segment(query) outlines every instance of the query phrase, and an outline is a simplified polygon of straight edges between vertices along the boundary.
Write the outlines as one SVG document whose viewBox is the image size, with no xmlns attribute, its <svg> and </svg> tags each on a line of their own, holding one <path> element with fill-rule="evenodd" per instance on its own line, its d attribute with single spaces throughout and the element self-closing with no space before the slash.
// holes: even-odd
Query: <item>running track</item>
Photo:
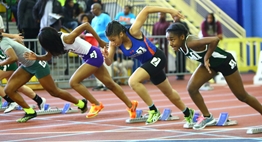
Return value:
<svg viewBox="0 0 262 142">
<path fill-rule="evenodd" d="M 125 105 L 109 91 L 92 91 L 89 89 L 97 99 L 103 103 L 105 107 L 96 118 L 85 119 L 85 114 L 78 113 L 64 114 L 42 115 L 23 124 L 16 123 L 15 120 L 23 116 L 23 111 L 14 111 L 8 114 L 0 113 L 0 141 L 20 142 L 51 141 L 184 141 L 200 141 L 204 142 L 208 141 L 217 142 L 223 141 L 234 142 L 244 141 L 251 142 L 262 141 L 262 133 L 250 135 L 245 133 L 247 129 L 253 127 L 262 127 L 261 115 L 245 104 L 238 101 L 232 94 L 227 86 L 213 84 L 215 89 L 211 91 L 201 91 L 209 109 L 214 116 L 218 117 L 221 112 L 228 112 L 230 115 L 230 119 L 238 121 L 238 125 L 234 126 L 220 127 L 217 126 L 207 127 L 203 130 L 183 129 L 183 114 L 173 105 L 167 99 L 156 87 L 147 82 L 146 86 L 156 105 L 161 111 L 165 108 L 172 108 L 172 115 L 180 116 L 180 120 L 172 121 L 160 121 L 152 125 L 145 125 L 144 123 L 126 124 L 125 121 L 128 116 Z M 176 81 L 174 77 L 169 77 L 172 85 L 179 93 L 186 105 L 197 110 L 186 91 L 186 86 L 189 76 L 183 81 Z M 243 78 L 246 90 L 257 98 L 262 103 L 261 86 L 257 85 L 252 85 L 252 79 L 255 74 L 244 74 Z M 35 91 L 41 96 L 46 98 L 51 107 L 63 107 L 65 102 L 50 96 L 44 91 Z M 129 98 L 140 101 L 138 108 L 147 111 L 147 107 L 137 95 L 127 86 L 122 86 Z M 74 90 L 70 89 L 68 91 L 80 99 L 81 97 Z M 32 100 L 25 98 L 29 104 L 35 104 Z M 76 107 L 72 105 L 73 109 Z"/>
</svg>

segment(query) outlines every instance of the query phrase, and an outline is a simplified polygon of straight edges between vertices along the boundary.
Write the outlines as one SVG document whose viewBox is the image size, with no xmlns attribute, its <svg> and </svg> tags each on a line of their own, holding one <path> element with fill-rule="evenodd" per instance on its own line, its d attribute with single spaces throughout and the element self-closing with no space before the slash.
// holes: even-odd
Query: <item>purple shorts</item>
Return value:
<svg viewBox="0 0 262 142">
<path fill-rule="evenodd" d="M 100 48 L 93 46 L 92 46 L 88 54 L 83 56 L 82 58 L 84 62 L 91 65 L 99 68 L 102 64 L 103 66 L 104 58 L 100 50 Z"/>
</svg>

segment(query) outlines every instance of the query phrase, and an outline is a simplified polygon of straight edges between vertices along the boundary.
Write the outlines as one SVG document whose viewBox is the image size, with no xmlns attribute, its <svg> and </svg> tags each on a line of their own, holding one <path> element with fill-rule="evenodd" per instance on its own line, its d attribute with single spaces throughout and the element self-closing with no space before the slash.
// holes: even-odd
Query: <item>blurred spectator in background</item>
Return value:
<svg viewBox="0 0 262 142">
<path fill-rule="evenodd" d="M 38 0 L 33 9 L 33 15 L 35 20 L 40 23 L 40 29 L 45 28 L 43 27 L 48 27 L 50 26 L 54 28 L 58 31 L 60 31 L 62 23 L 61 21 L 61 17 L 63 14 L 63 10 L 60 2 L 56 0 Z M 61 16 L 55 17 L 57 18 L 50 16 L 50 14 L 56 14 Z"/>
<path fill-rule="evenodd" d="M 95 46 L 99 46 L 97 40 L 94 38 L 92 34 L 90 34 L 86 31 L 84 31 L 80 36 L 80 37 L 88 42 L 92 45 Z M 82 14 L 78 17 L 80 17 L 79 20 L 81 24 L 86 23 L 86 22 L 91 23 L 93 18 L 93 14 L 89 13 L 85 14 Z"/>
<path fill-rule="evenodd" d="M 102 8 L 100 4 L 98 3 L 94 3 L 91 7 L 91 11 L 95 17 L 92 20 L 91 25 L 92 27 L 101 39 L 108 43 L 109 41 L 106 36 L 105 33 L 106 28 L 108 23 L 111 22 L 111 19 L 109 15 L 102 12 Z M 94 87 L 93 90 L 101 90 L 106 91 L 107 89 L 103 83 L 96 78 L 97 86 Z M 105 65 L 110 75 L 111 77 L 112 75 L 112 66 L 109 66 Z"/>
<path fill-rule="evenodd" d="M 116 15 L 115 20 L 118 21 L 127 28 L 129 28 L 134 21 L 136 17 L 135 16 L 132 12 L 131 14 L 132 7 L 128 5 L 127 4 L 124 8 L 124 11 L 122 12 L 120 12 Z"/>
<path fill-rule="evenodd" d="M 17 16 L 17 8 L 19 0 L 3 0 L 3 2 L 7 4 L 9 7 L 8 11 L 6 12 L 8 12 L 8 16 L 9 20 L 13 20 L 12 17 L 12 13 L 14 17 L 13 17 L 16 23 L 17 26 L 17 19 L 18 21 Z"/>
<path fill-rule="evenodd" d="M 166 32 L 166 29 L 169 27 L 170 23 L 171 22 L 166 21 L 166 13 L 159 12 L 158 15 L 158 17 L 159 21 L 155 23 L 154 22 L 153 28 L 152 35 L 158 35 L 165 36 Z M 163 39 L 155 38 L 157 39 L 153 39 L 153 43 L 156 44 L 158 44 L 158 48 L 160 48 L 162 50 L 167 47 L 167 42 L 166 38 L 161 38 Z"/>
<path fill-rule="evenodd" d="M 102 1 L 100 0 L 86 0 L 86 6 L 85 13 L 87 13 L 91 11 L 91 6 L 95 3 L 101 4 L 100 5 L 102 10 L 103 4 L 102 6 Z"/>
<path fill-rule="evenodd" d="M 74 4 L 74 8 L 76 11 L 75 12 L 76 16 L 78 16 L 80 15 L 78 14 L 85 13 L 86 7 L 86 0 L 76 0 L 76 3 Z"/>
<path fill-rule="evenodd" d="M 18 4 L 18 10 L 17 14 L 18 18 L 17 22 L 19 31 L 22 31 L 24 38 L 25 39 L 36 39 L 38 35 L 40 29 L 40 25 L 33 17 L 33 8 L 37 1 L 38 0 L 20 0 Z M 24 43 L 26 47 L 38 54 L 39 54 L 37 46 L 37 42 L 33 41 L 32 42 L 28 41 Z"/>
<path fill-rule="evenodd" d="M 96 4 L 93 4 L 91 8 L 91 12 L 93 13 L 94 17 L 92 20 L 91 25 L 92 27 L 96 32 L 100 38 L 106 42 L 110 42 L 109 41 L 106 36 L 105 33 L 106 27 L 109 22 L 111 22 L 111 19 L 109 15 L 102 12 L 101 5 L 98 3 L 94 3 Z"/>
<path fill-rule="evenodd" d="M 213 13 L 209 13 L 206 17 L 206 19 L 202 22 L 201 27 L 202 38 L 203 37 L 217 36 L 220 40 L 223 38 L 222 31 L 222 27 L 220 23 L 221 22 L 216 21 Z"/>
<path fill-rule="evenodd" d="M 88 14 L 84 13 L 79 15 L 78 22 L 82 24 L 88 22 L 90 24 L 91 24 L 92 20 L 94 17 L 92 13 L 86 13 Z M 79 36 L 84 39 L 84 35 L 88 33 L 86 30 L 84 33 L 81 33 L 83 34 Z"/>
<path fill-rule="evenodd" d="M 33 8 L 33 15 L 35 20 L 40 23 L 40 30 L 45 27 L 49 27 L 50 26 L 54 28 L 59 32 L 62 26 L 62 21 L 61 19 L 63 15 L 63 10 L 61 4 L 58 0 L 38 0 L 34 7 Z M 48 60 L 48 64 L 53 64 L 55 65 L 57 63 L 53 63 L 51 59 L 49 62 Z M 42 50 L 42 54 L 45 54 L 46 52 L 43 48 Z"/>
<path fill-rule="evenodd" d="M 65 3 L 65 4 L 63 8 L 63 17 L 62 21 L 63 25 L 64 26 L 69 29 L 72 30 L 73 30 L 78 26 L 78 22 L 76 18 L 75 17 L 75 10 L 79 8 L 80 7 L 75 8 L 74 5 L 75 5 L 73 1 L 74 0 L 66 0 Z M 78 4 L 77 5 L 78 7 Z"/>
<path fill-rule="evenodd" d="M 184 52 L 180 52 L 179 51 L 175 52 L 176 54 L 176 73 L 182 73 L 179 75 L 177 75 L 176 79 L 179 80 L 184 80 L 184 76 L 183 73 L 186 73 L 186 56 L 182 53 Z M 174 18 L 174 22 L 176 23 L 180 23 L 184 25 L 186 28 L 186 30 L 187 28 L 190 35 L 190 31 L 186 22 L 182 21 L 181 21 L 180 17 L 176 16 Z"/>
</svg>

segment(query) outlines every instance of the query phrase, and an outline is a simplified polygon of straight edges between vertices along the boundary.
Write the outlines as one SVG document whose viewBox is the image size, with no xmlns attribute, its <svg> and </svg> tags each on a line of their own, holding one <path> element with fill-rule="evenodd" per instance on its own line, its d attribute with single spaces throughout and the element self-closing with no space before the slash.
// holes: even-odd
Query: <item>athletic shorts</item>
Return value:
<svg viewBox="0 0 262 142">
<path fill-rule="evenodd" d="M 15 71 L 18 67 L 17 62 L 14 63 L 6 65 L 0 66 L 0 70 L 5 71 Z"/>
<path fill-rule="evenodd" d="M 235 60 L 233 56 L 231 55 L 233 54 L 228 53 L 226 60 L 221 64 L 219 66 L 215 67 L 211 67 L 211 69 L 215 70 L 216 72 L 220 72 L 224 75 L 222 76 L 227 76 L 232 74 L 236 71 L 238 70 L 236 61 Z"/>
<path fill-rule="evenodd" d="M 100 50 L 100 48 L 93 46 L 92 46 L 88 54 L 83 56 L 82 58 L 84 62 L 91 65 L 99 68 L 99 67 L 103 65 L 104 59 L 104 58 Z"/>
<path fill-rule="evenodd" d="M 147 72 L 150 76 L 150 78 L 151 82 L 155 85 L 157 85 L 161 83 L 166 79 L 166 75 L 163 69 L 166 65 L 167 61 L 165 54 L 159 49 L 157 49 L 155 55 L 148 61 L 144 63 L 141 67 L 142 68 L 147 71 Z"/>
<path fill-rule="evenodd" d="M 40 79 L 50 74 L 50 70 L 49 66 L 46 61 L 42 61 L 36 60 L 34 64 L 28 67 L 26 67 L 22 65 L 21 67 L 26 71 L 31 74 L 36 76 L 37 79 Z"/>
</svg>

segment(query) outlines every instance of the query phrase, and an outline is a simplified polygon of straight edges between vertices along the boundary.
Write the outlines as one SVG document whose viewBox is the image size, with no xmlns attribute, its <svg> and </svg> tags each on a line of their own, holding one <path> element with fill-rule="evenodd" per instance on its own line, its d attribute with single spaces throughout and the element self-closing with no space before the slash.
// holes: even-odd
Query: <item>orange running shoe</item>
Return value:
<svg viewBox="0 0 262 142">
<path fill-rule="evenodd" d="M 131 119 L 137 118 L 136 117 L 136 109 L 138 105 L 138 102 L 134 100 L 135 101 L 131 101 L 132 105 L 132 107 L 131 108 L 127 108 L 128 111 Z"/>
<path fill-rule="evenodd" d="M 91 108 L 89 112 L 86 116 L 86 118 L 91 118 L 97 116 L 100 111 L 105 107 L 103 105 L 100 101 L 100 105 L 98 106 L 94 104 L 91 105 Z"/>
</svg>

